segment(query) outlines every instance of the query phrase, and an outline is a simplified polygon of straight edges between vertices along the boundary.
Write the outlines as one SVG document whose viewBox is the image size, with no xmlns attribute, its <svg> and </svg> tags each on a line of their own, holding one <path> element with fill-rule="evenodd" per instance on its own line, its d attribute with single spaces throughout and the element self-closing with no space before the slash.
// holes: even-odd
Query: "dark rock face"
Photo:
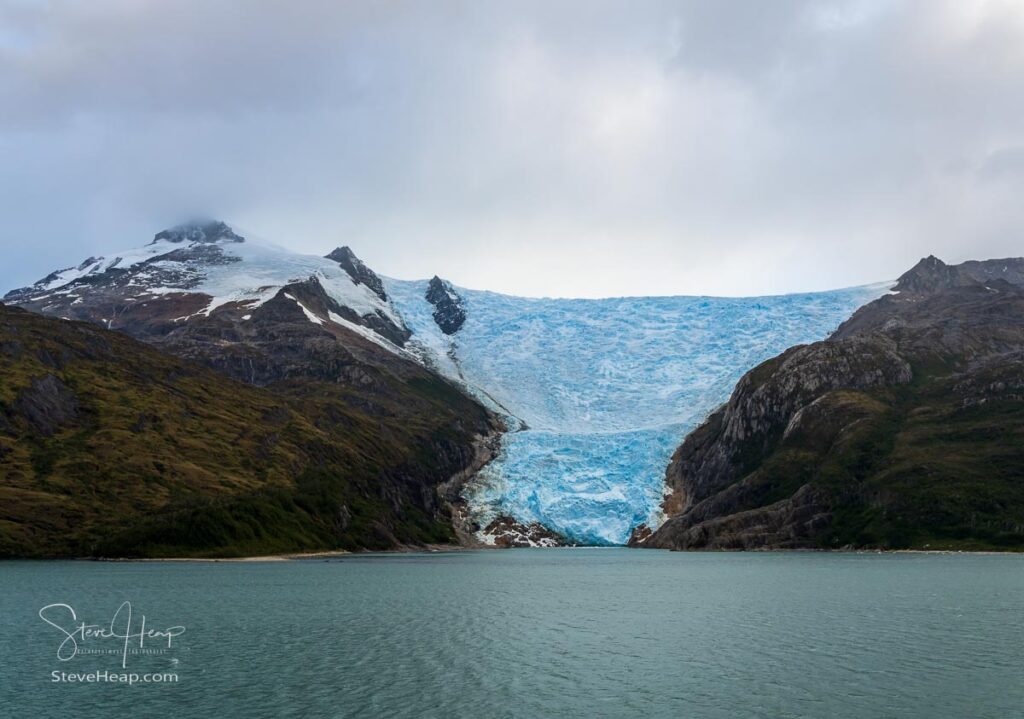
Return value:
<svg viewBox="0 0 1024 719">
<path fill-rule="evenodd" d="M 1016 299 L 1024 287 L 1024 282 L 1015 283 L 1001 278 L 984 281 L 974 279 L 975 275 L 983 276 L 1005 266 L 1006 260 L 977 262 L 967 271 L 963 265 L 941 267 L 927 274 L 932 279 L 924 280 L 914 271 L 928 260 L 924 261 L 900 279 L 897 285 L 898 293 L 884 296 L 858 310 L 838 328 L 830 340 L 838 340 L 873 333 L 898 343 L 901 353 L 917 356 L 941 353 L 977 358 L 998 355 L 1019 346 L 1024 330 L 1016 312 Z"/>
<path fill-rule="evenodd" d="M 630 546 L 637 546 L 642 544 L 653 535 L 653 531 L 645 522 L 633 528 L 630 537 L 627 543 Z"/>
<path fill-rule="evenodd" d="M 462 299 L 454 289 L 451 284 L 435 275 L 430 281 L 427 292 L 425 296 L 428 302 L 434 306 L 433 317 L 436 323 L 445 334 L 451 335 L 456 333 L 464 324 L 466 317 Z"/>
<path fill-rule="evenodd" d="M 362 325 L 374 331 L 397 346 L 402 346 L 411 335 L 410 331 L 403 326 L 398 325 L 387 316 L 379 312 L 372 314 L 360 315 L 350 308 L 339 304 L 330 297 L 315 277 L 305 281 L 292 283 L 278 292 L 279 296 L 289 295 L 319 318 L 329 323 L 332 313 L 354 324 Z M 258 310 L 252 317 L 257 317 Z"/>
<path fill-rule="evenodd" d="M 242 308 L 232 308 L 174 326 L 166 333 L 149 339 L 153 344 L 174 354 L 200 362 L 241 381 L 262 386 L 289 379 L 309 378 L 369 388 L 380 369 L 401 377 L 408 377 L 416 365 L 331 320 L 332 313 L 356 324 L 368 324 L 399 346 L 409 337 L 408 329 L 396 326 L 385 316 L 358 317 L 351 309 L 338 305 L 324 290 L 316 278 L 286 285 L 270 300 L 252 311 Z"/>
<path fill-rule="evenodd" d="M 332 251 L 326 258 L 336 261 L 357 284 L 363 284 L 372 290 L 380 299 L 386 302 L 388 298 L 381 279 L 356 256 L 349 247 L 343 246 Z"/>
<path fill-rule="evenodd" d="M 690 549 L 745 550 L 769 548 L 776 549 L 793 549 L 811 546 L 817 534 L 833 520 L 827 501 L 809 485 L 803 485 L 790 498 L 744 511 L 729 512 L 728 498 L 724 497 L 718 503 L 725 505 L 723 514 L 716 514 L 715 510 L 724 507 L 709 506 L 705 508 L 706 518 L 699 521 L 694 517 L 680 523 L 673 528 L 674 540 L 668 548 L 684 550 Z M 663 536 L 637 541 L 632 546 L 642 546 L 649 540 L 651 547 L 665 547 Z"/>
<path fill-rule="evenodd" d="M 947 265 L 933 255 L 921 260 L 917 264 L 898 279 L 894 289 L 899 292 L 922 293 L 929 293 L 973 283 L 973 281 L 957 268 Z"/>
<path fill-rule="evenodd" d="M 736 549 L 835 546 L 909 546 L 926 539 L 953 542 L 966 535 L 994 543 L 1024 543 L 1024 521 L 1014 523 L 1012 516 L 1024 517 L 1024 447 L 1012 439 L 1024 414 L 1024 290 L 1016 273 L 1024 261 L 997 260 L 949 266 L 930 256 L 899 279 L 897 291 L 861 308 L 826 341 L 792 348 L 745 374 L 730 399 L 682 442 L 666 473 L 670 491 L 663 506 L 670 518 L 654 533 L 636 532 L 630 544 L 642 547 Z M 956 495 L 975 490 L 993 498 L 966 508 Z M 997 464 L 977 459 L 989 452 L 1001 457 Z"/>
<path fill-rule="evenodd" d="M 921 260 L 917 265 L 900 277 L 894 289 L 901 292 L 916 293 L 929 293 L 956 287 L 964 287 L 979 283 L 983 284 L 1001 281 L 1020 286 L 1024 285 L 1024 258 L 1010 258 L 981 261 L 969 261 L 951 267 L 932 255 Z"/>
<path fill-rule="evenodd" d="M 187 242 L 213 243 L 220 242 L 244 242 L 244 237 L 237 234 L 225 223 L 220 221 L 210 221 L 202 223 L 189 223 L 159 232 L 154 237 L 153 243 L 162 240 L 178 243 Z"/>
<path fill-rule="evenodd" d="M 28 424 L 43 436 L 51 436 L 59 429 L 77 421 L 79 414 L 79 403 L 76 396 L 59 378 L 52 374 L 48 374 L 31 382 L 30 386 L 21 392 L 15 404 L 15 409 Z"/>
<path fill-rule="evenodd" d="M 912 377 L 910 365 L 895 353 L 895 346 L 883 338 L 858 338 L 837 342 L 824 342 L 792 348 L 779 357 L 768 361 L 741 378 L 728 403 L 717 411 L 700 427 L 688 436 L 673 458 L 668 471 L 670 477 L 688 479 L 671 485 L 679 493 L 684 511 L 731 484 L 749 469 L 748 462 L 736 460 L 745 457 L 759 457 L 776 443 L 799 411 L 827 392 L 840 388 L 865 388 L 908 383 Z"/>
</svg>

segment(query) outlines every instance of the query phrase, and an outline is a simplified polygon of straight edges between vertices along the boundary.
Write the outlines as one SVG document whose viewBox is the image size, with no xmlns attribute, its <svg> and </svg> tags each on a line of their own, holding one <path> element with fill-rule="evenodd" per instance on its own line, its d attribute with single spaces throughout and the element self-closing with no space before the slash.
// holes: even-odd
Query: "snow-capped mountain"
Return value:
<svg viewBox="0 0 1024 719">
<path fill-rule="evenodd" d="M 86 261 L 53 273 L 32 286 L 8 293 L 3 301 L 49 316 L 88 321 L 128 334 L 177 355 L 197 360 L 237 379 L 259 385 L 294 378 L 314 378 L 386 390 L 380 371 L 405 380 L 422 370 L 414 358 L 402 349 L 410 334 L 384 290 L 382 281 L 346 247 L 337 248 L 326 257 L 304 255 L 243 236 L 221 221 L 186 224 L 161 232 L 141 247 Z"/>
<path fill-rule="evenodd" d="M 648 297 L 595 300 L 528 299 L 460 288 L 436 276 L 428 281 L 401 281 L 379 277 L 344 246 L 320 258 L 245 239 L 222 221 L 182 225 L 157 234 L 149 244 L 55 272 L 31 287 L 9 293 L 3 301 L 53 316 L 91 321 L 133 335 L 257 385 L 303 375 L 356 385 L 372 383 L 377 370 L 401 374 L 418 364 L 459 383 L 484 404 L 508 419 L 500 454 L 463 492 L 482 541 L 495 541 L 487 526 L 542 525 L 572 541 L 591 544 L 623 544 L 637 525 L 659 526 L 666 465 L 683 436 L 724 400 L 743 371 L 795 344 L 822 339 L 857 308 L 886 291 L 883 285 L 820 293 L 758 298 Z"/>
<path fill-rule="evenodd" d="M 116 253 L 109 257 L 91 257 L 76 266 L 54 272 L 32 286 L 8 293 L 3 301 L 47 314 L 100 323 L 111 329 L 125 329 L 134 334 L 171 333 L 176 325 L 197 317 L 223 316 L 248 321 L 254 312 L 279 295 L 296 303 L 311 323 L 334 323 L 376 341 L 401 346 L 409 335 L 384 292 L 381 280 L 346 247 L 338 248 L 324 258 L 299 254 L 276 246 L 247 240 L 222 221 L 182 225 L 159 233 L 145 246 Z M 323 294 L 328 303 L 317 312 L 286 289 L 296 284 Z"/>
</svg>

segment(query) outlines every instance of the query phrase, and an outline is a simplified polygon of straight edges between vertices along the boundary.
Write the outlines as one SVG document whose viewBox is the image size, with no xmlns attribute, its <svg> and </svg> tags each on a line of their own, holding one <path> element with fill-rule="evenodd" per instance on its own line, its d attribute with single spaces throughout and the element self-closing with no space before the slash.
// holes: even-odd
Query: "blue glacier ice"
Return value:
<svg viewBox="0 0 1024 719">
<path fill-rule="evenodd" d="M 682 438 L 726 398 L 743 372 L 793 345 L 823 339 L 858 307 L 886 292 L 888 283 L 828 292 L 750 298 L 660 297 L 598 299 L 534 299 L 456 288 L 464 303 L 468 320 L 454 336 L 441 333 L 424 298 L 427 282 L 387 280 L 388 293 L 413 336 L 409 349 L 507 415 L 514 430 L 504 436 L 502 451 L 467 492 L 467 500 L 482 525 L 500 513 L 527 522 L 537 521 L 581 544 L 623 544 L 637 524 L 660 525 L 665 467 Z"/>
</svg>

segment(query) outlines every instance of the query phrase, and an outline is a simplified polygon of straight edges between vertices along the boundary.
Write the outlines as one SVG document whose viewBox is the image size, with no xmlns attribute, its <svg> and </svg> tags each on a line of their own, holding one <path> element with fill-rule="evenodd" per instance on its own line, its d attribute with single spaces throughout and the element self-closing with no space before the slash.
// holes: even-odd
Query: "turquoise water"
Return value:
<svg viewBox="0 0 1024 719">
<path fill-rule="evenodd" d="M 331 560 L 253 563 L 166 563 L 0 562 L 0 716 L 8 717 L 552 717 L 1024 717 L 1024 556 L 779 553 L 677 553 L 620 549 L 566 549 L 357 556 Z M 120 639 L 80 640 L 78 655 L 65 663 L 56 659 L 62 633 L 37 616 L 43 605 L 71 604 L 81 622 L 106 624 L 123 601 L 132 602 L 134 628 L 145 613 L 147 630 L 185 626 L 166 653 L 123 657 Z M 101 684 L 53 683 L 52 671 L 84 673 L 100 670 L 178 674 L 177 683 Z M 166 639 L 147 639 L 145 649 L 166 649 Z M 61 608 L 47 616 L 67 628 Z M 113 650 L 116 654 L 83 654 L 88 649 Z"/>
</svg>

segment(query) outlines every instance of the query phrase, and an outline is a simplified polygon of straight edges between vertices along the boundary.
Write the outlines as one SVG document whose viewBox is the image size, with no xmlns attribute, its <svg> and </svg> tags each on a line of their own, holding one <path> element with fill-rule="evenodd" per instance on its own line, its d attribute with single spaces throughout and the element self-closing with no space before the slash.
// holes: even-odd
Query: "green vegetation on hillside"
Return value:
<svg viewBox="0 0 1024 719">
<path fill-rule="evenodd" d="M 788 497 L 808 481 L 827 494 L 833 518 L 830 527 L 815 540 L 821 548 L 856 547 L 955 549 L 1024 549 L 1024 400 L 995 397 L 967 407 L 953 391 L 954 378 L 918 366 L 911 385 L 861 391 L 835 390 L 816 402 L 821 422 L 805 425 L 778 444 L 751 478 L 764 488 L 762 506 Z"/>
<path fill-rule="evenodd" d="M 0 556 L 227 556 L 341 548 L 352 549 L 453 541 L 450 521 L 433 487 L 471 462 L 473 437 L 491 429 L 486 411 L 445 381 L 428 375 L 404 382 L 382 373 L 374 380 L 389 391 L 369 393 L 340 384 L 299 379 L 262 389 L 240 383 L 197 365 L 171 357 L 125 336 L 82 323 L 45 318 L 0 305 Z"/>
</svg>

